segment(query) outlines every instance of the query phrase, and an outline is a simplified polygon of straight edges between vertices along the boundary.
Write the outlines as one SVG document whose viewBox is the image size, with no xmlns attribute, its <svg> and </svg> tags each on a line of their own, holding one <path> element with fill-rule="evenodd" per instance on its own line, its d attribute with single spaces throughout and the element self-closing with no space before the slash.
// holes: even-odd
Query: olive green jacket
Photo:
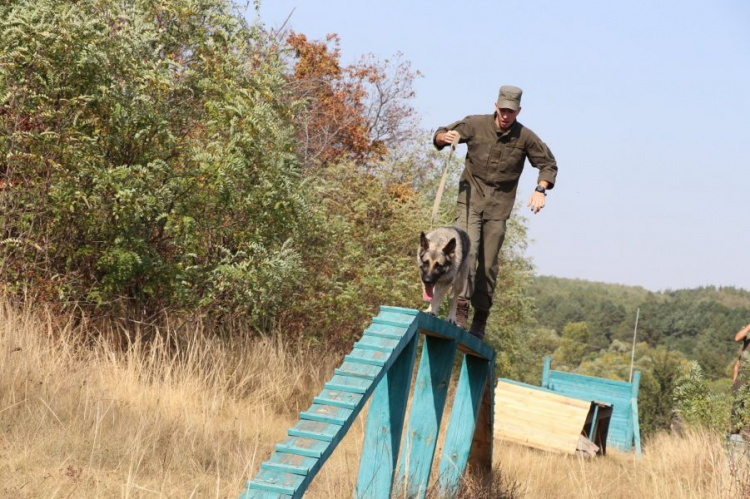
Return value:
<svg viewBox="0 0 750 499">
<path fill-rule="evenodd" d="M 464 171 L 460 178 L 458 204 L 468 204 L 482 214 L 484 219 L 495 220 L 504 220 L 509 218 L 515 199 L 518 182 L 527 157 L 533 167 L 539 170 L 538 181 L 547 181 L 550 190 L 554 187 L 558 168 L 553 154 L 544 142 L 532 131 L 516 121 L 508 130 L 502 132 L 495 122 L 494 114 L 469 116 L 448 126 L 439 128 L 433 138 L 433 144 L 440 150 L 445 146 L 438 146 L 435 140 L 439 133 L 455 130 L 460 134 L 460 143 L 466 143 L 468 147 Z"/>
</svg>

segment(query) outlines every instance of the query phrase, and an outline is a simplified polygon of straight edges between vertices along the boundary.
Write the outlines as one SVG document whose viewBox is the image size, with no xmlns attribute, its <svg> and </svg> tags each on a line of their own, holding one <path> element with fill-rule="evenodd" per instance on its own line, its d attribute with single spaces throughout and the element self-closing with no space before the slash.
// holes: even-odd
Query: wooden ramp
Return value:
<svg viewBox="0 0 750 499">
<path fill-rule="evenodd" d="M 466 466 L 487 472 L 491 470 L 495 352 L 492 348 L 460 328 L 417 310 L 383 306 L 363 335 L 308 409 L 300 414 L 300 421 L 288 431 L 288 437 L 277 445 L 270 459 L 262 464 L 258 474 L 246 484 L 240 499 L 300 498 L 304 494 L 314 477 L 342 439 L 367 401 L 372 397 L 365 430 L 365 439 L 354 498 L 388 498 L 394 489 L 405 489 L 407 497 L 424 497 L 430 477 L 439 431 L 457 351 L 464 353 L 450 420 L 439 465 L 439 486 L 449 495 L 455 494 Z M 410 416 L 405 433 L 403 427 L 420 333 L 425 336 L 411 404 Z"/>
<path fill-rule="evenodd" d="M 551 369 L 551 357 L 545 357 L 544 362 L 542 382 L 542 388 L 570 397 L 586 401 L 595 400 L 605 402 L 611 405 L 613 411 L 610 425 L 608 441 L 610 445 L 625 453 L 635 450 L 637 457 L 641 457 L 641 447 L 638 408 L 638 399 L 639 385 L 641 373 L 637 370 L 633 372 L 632 382 L 614 380 L 554 370 Z"/>
</svg>

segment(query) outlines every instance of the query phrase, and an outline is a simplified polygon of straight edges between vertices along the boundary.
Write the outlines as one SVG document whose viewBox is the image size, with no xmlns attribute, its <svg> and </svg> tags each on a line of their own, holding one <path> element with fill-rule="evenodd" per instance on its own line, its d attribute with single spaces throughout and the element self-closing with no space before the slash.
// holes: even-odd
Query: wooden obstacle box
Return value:
<svg viewBox="0 0 750 499">
<path fill-rule="evenodd" d="M 610 404 L 591 401 L 586 401 L 562 395 L 543 388 L 507 379 L 499 379 L 495 389 L 495 398 L 496 404 L 494 434 L 496 439 L 504 440 L 550 452 L 574 454 L 581 454 L 588 457 L 606 453 L 606 443 L 612 409 Z"/>
<path fill-rule="evenodd" d="M 493 349 L 466 331 L 428 314 L 412 309 L 382 306 L 380 311 L 309 408 L 300 414 L 300 421 L 288 431 L 288 437 L 276 446 L 270 458 L 262 464 L 257 475 L 246 484 L 240 499 L 301 498 L 316 474 L 344 436 L 368 400 L 372 399 L 368 413 L 357 481 L 354 498 L 389 498 L 393 492 L 409 497 L 425 497 L 428 486 L 452 372 L 459 351 L 464 353 L 439 465 L 439 477 L 432 481 L 448 496 L 455 495 L 467 465 L 478 471 L 491 472 L 495 354 Z M 406 430 L 404 424 L 420 335 L 424 337 Z"/>
<path fill-rule="evenodd" d="M 613 380 L 554 370 L 551 369 L 551 357 L 545 357 L 541 387 L 550 391 L 573 398 L 585 401 L 599 401 L 612 405 L 612 415 L 610 420 L 607 441 L 609 445 L 623 452 L 630 452 L 634 449 L 637 456 L 641 457 L 641 448 L 638 411 L 638 398 L 639 384 L 641 373 L 634 370 L 632 382 Z"/>
</svg>

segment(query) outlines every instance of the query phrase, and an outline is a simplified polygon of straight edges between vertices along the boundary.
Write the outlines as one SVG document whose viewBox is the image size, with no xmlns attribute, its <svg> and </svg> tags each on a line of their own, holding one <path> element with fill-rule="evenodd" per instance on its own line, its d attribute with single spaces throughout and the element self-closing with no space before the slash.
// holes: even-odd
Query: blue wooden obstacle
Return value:
<svg viewBox="0 0 750 499">
<path fill-rule="evenodd" d="M 622 451 L 630 452 L 635 448 L 636 456 L 641 457 L 641 448 L 638 412 L 638 396 L 640 376 L 640 371 L 633 372 L 633 379 L 631 383 L 559 371 L 551 370 L 551 360 L 548 355 L 544 360 L 544 365 L 541 387 L 574 398 L 589 401 L 599 401 L 608 403 L 612 405 L 612 414 L 609 425 L 607 443 Z"/>
<path fill-rule="evenodd" d="M 288 431 L 288 437 L 276 447 L 270 459 L 262 464 L 257 475 L 246 484 L 240 499 L 277 499 L 302 497 L 316 474 L 344 436 L 367 401 L 371 398 L 357 483 L 354 498 L 388 498 L 393 491 L 406 492 L 407 497 L 424 497 L 427 489 L 444 408 L 457 351 L 464 353 L 439 468 L 438 486 L 447 494 L 454 496 L 467 465 L 482 472 L 491 472 L 495 353 L 493 349 L 465 331 L 433 316 L 413 309 L 382 306 L 370 325 L 310 407 L 300 414 L 300 421 Z M 420 333 L 425 336 L 411 404 L 410 417 L 404 434 L 403 427 Z"/>
</svg>

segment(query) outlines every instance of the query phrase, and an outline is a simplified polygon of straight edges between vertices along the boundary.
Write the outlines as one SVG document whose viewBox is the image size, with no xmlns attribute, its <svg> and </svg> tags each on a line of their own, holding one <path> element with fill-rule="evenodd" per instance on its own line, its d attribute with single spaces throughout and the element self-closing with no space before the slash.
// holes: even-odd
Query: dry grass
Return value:
<svg viewBox="0 0 750 499">
<path fill-rule="evenodd" d="M 226 342 L 206 339 L 200 325 L 165 330 L 150 342 L 141 341 L 137 326 L 129 329 L 131 340 L 124 349 L 102 338 L 117 336 L 113 330 L 92 344 L 82 345 L 78 338 L 91 337 L 86 324 L 61 323 L 49 314 L 15 309 L 4 303 L 0 307 L 0 498 L 76 497 L 238 497 L 245 483 L 295 422 L 299 411 L 307 408 L 339 359 L 291 349 L 272 339 Z M 642 460 L 613 452 L 606 457 L 593 460 L 547 454 L 515 445 L 496 443 L 492 486 L 469 478 L 463 497 L 533 498 L 640 497 L 718 498 L 743 497 L 739 487 L 750 484 L 745 466 L 733 480 L 721 436 L 695 431 L 683 439 L 662 435 L 647 442 Z M 316 479 L 306 497 L 316 498 L 351 497 L 356 478 L 364 425 L 360 418 Z"/>
</svg>

